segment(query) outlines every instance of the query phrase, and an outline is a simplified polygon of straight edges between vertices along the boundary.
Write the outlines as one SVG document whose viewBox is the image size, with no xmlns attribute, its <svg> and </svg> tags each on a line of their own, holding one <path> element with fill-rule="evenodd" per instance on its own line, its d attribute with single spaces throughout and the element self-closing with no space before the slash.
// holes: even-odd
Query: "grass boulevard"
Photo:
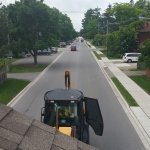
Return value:
<svg viewBox="0 0 150 150">
<path fill-rule="evenodd" d="M 113 77 L 114 78 L 111 78 L 113 82 L 116 86 L 124 98 L 130 107 L 131 106 L 138 106 L 138 105 L 135 100 L 130 94 L 119 81 L 117 78 Z M 138 85 L 146 92 L 150 95 L 150 80 L 145 76 L 147 75 L 140 75 L 142 76 L 137 75 L 137 76 L 135 75 L 133 76 L 129 76 L 130 80 L 131 79 Z M 99 56 L 98 53 L 95 52 L 97 51 L 93 51 L 93 52 L 99 61 L 100 60 L 101 60 L 100 54 Z M 134 70 L 131 71 L 138 71 L 134 69 Z"/>
</svg>

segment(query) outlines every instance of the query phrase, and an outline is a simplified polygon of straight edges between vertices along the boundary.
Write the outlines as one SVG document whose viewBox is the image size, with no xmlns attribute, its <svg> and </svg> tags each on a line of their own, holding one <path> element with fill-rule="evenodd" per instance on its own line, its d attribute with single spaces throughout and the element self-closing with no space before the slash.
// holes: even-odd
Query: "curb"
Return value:
<svg viewBox="0 0 150 150">
<path fill-rule="evenodd" d="M 39 77 L 40 79 L 42 75 L 43 77 L 43 75 L 55 62 L 56 61 L 61 57 L 64 52 L 62 54 L 58 56 L 55 60 L 42 71 L 35 79 L 31 82 L 18 94 L 7 104 L 7 106 L 12 107 L 15 105 L 26 92 L 39 80 Z"/>
<path fill-rule="evenodd" d="M 129 106 L 124 98 L 121 94 L 117 87 L 116 86 L 108 75 L 106 71 L 105 72 L 104 68 L 107 67 L 103 62 L 102 60 L 98 60 L 95 55 L 91 52 L 93 56 L 98 64 L 100 68 L 104 74 L 107 80 L 110 85 L 116 96 L 116 97 L 123 108 L 131 123 L 139 136 L 139 137 L 141 140 L 143 144 L 146 149 L 146 150 L 150 150 L 150 140 L 148 135 L 139 121 L 131 108 L 133 107 L 129 107 Z M 139 108 L 140 108 L 142 112 L 143 111 L 140 107 L 136 107 Z"/>
<path fill-rule="evenodd" d="M 85 41 L 85 45 L 86 44 L 88 48 L 95 49 L 96 49 L 95 46 L 94 46 L 87 41 Z M 91 47 L 89 47 L 90 44 Z M 87 45 L 87 43 L 88 43 L 88 44 Z"/>
</svg>

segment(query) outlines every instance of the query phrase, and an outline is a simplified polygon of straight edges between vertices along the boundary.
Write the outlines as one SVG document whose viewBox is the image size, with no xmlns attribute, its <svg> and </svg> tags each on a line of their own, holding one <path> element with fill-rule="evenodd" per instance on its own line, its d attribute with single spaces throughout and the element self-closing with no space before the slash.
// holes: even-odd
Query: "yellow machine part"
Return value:
<svg viewBox="0 0 150 150">
<path fill-rule="evenodd" d="M 71 127 L 59 127 L 59 131 L 69 136 L 71 136 Z"/>
<path fill-rule="evenodd" d="M 64 72 L 65 73 L 65 80 L 64 83 L 65 83 L 66 88 L 71 89 L 71 77 L 70 77 L 71 71 L 70 70 L 66 70 Z M 68 83 L 67 83 L 67 80 L 66 80 L 68 78 Z M 68 84 L 68 85 L 67 85 Z"/>
</svg>

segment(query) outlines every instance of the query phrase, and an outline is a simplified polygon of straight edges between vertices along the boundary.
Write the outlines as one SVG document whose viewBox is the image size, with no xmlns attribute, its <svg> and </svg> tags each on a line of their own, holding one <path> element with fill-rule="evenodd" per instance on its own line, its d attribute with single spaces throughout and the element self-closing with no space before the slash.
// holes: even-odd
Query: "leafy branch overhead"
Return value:
<svg viewBox="0 0 150 150">
<path fill-rule="evenodd" d="M 31 52 L 32 55 L 34 59 L 34 63 L 37 64 L 37 52 L 40 48 L 45 49 L 52 46 L 57 46 L 60 40 L 61 41 L 66 41 L 72 39 L 76 37 L 76 33 L 71 22 L 70 18 L 66 15 L 61 13 L 58 9 L 54 8 L 50 8 L 50 7 L 43 3 L 43 0 L 39 1 L 35 0 L 21 0 L 20 2 L 16 0 L 15 4 L 11 4 L 6 7 L 3 6 L 0 10 L 0 15 L 1 15 L 0 19 L 2 19 L 5 21 L 1 21 L 0 24 L 1 30 L 2 28 L 2 24 L 4 27 L 3 31 L 0 35 L 3 35 L 4 40 L 0 42 L 0 46 L 1 48 L 5 45 L 11 45 L 15 48 L 8 50 L 10 50 L 14 53 L 21 52 Z M 10 39 L 9 38 L 9 43 L 6 35 L 9 35 Z M 3 37 L 1 36 L 0 36 L 1 39 Z M 17 49 L 14 47 L 16 47 L 17 45 Z"/>
<path fill-rule="evenodd" d="M 106 39 L 108 39 L 107 42 L 107 48 L 109 56 L 114 55 L 120 56 L 121 55 L 126 52 L 132 52 L 139 49 L 139 44 L 137 40 L 138 33 L 143 27 L 146 21 L 141 21 L 139 20 L 139 16 L 146 17 L 150 18 L 150 2 L 141 0 L 139 0 L 134 4 L 132 0 L 131 3 L 116 3 L 112 5 L 110 4 L 103 14 L 101 14 L 101 8 L 90 9 L 85 13 L 84 18 L 82 21 L 82 25 L 83 29 L 81 30 L 81 34 L 84 38 L 91 39 L 95 45 L 100 46 L 106 47 Z"/>
</svg>

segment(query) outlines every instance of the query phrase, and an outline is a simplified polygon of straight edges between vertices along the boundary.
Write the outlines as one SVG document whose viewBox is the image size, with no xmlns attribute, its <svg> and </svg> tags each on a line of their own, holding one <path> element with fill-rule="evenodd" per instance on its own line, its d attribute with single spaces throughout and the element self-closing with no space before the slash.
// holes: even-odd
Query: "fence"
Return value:
<svg viewBox="0 0 150 150">
<path fill-rule="evenodd" d="M 1 69 L 0 72 L 0 84 L 4 82 L 7 78 L 7 76 L 6 69 Z"/>
</svg>

